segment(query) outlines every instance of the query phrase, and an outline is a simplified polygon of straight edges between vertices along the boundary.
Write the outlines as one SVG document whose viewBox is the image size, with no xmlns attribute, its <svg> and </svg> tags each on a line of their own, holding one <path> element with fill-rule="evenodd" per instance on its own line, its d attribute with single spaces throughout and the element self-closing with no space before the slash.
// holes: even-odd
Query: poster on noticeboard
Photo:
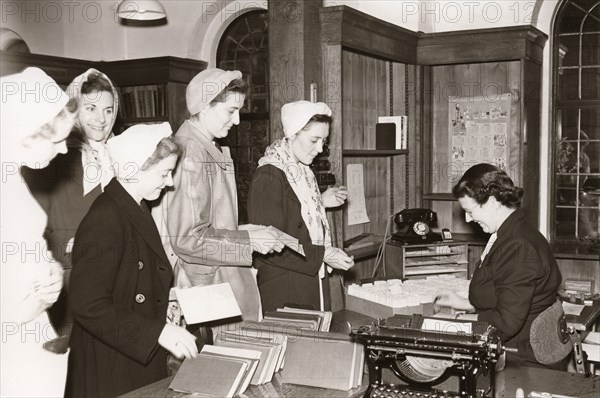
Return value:
<svg viewBox="0 0 600 398">
<path fill-rule="evenodd" d="M 508 136 L 510 127 L 511 107 L 511 94 L 506 93 L 492 99 L 488 97 L 449 97 L 449 129 L 451 141 L 451 161 L 458 166 L 455 170 L 461 174 L 470 167 L 478 163 L 492 163 L 505 170 L 507 169 L 509 157 Z"/>
</svg>

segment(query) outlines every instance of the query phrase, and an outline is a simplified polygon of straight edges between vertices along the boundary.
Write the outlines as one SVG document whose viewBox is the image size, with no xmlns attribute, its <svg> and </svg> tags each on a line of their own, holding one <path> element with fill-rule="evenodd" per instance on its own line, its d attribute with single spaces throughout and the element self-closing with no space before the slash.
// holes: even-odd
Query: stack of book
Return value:
<svg viewBox="0 0 600 398">
<path fill-rule="evenodd" d="M 230 397 L 242 394 L 249 385 L 262 385 L 271 381 L 275 372 L 282 371 L 283 382 L 335 389 L 346 390 L 356 387 L 361 384 L 364 367 L 364 352 L 362 344 L 353 343 L 348 335 L 328 332 L 331 321 L 331 312 L 306 310 L 286 307 L 274 311 L 266 312 L 263 322 L 245 321 L 235 330 L 219 330 L 214 337 L 214 345 L 205 345 L 197 358 L 184 361 L 180 369 L 170 385 L 171 389 L 182 392 L 214 396 Z"/>
<path fill-rule="evenodd" d="M 230 398 L 243 393 L 247 387 L 258 363 L 255 353 L 247 350 L 226 350 L 220 349 L 203 349 L 196 358 L 185 360 L 170 384 L 169 388 L 175 391 L 187 393 L 195 393 L 204 395 Z"/>
<path fill-rule="evenodd" d="M 271 321 L 283 323 L 290 325 L 296 325 L 299 329 L 325 331 L 329 331 L 332 315 L 332 311 L 320 311 L 294 308 L 290 307 L 286 307 L 282 308 L 279 308 L 275 311 L 269 311 L 264 314 L 264 321 Z"/>
<path fill-rule="evenodd" d="M 234 331 L 219 331 L 214 338 L 214 345 L 219 346 L 246 349 L 260 352 L 259 364 L 250 382 L 252 385 L 260 385 L 271 381 L 274 373 L 282 369 L 287 343 L 288 337 L 284 332 L 283 328 L 275 327 L 266 323 L 248 321 L 243 323 L 239 329 Z"/>
<path fill-rule="evenodd" d="M 349 336 L 345 334 L 326 332 L 306 333 L 288 341 L 285 366 L 282 372 L 282 382 L 325 388 L 341 390 L 347 390 L 361 386 L 364 370 L 364 348 L 362 344 L 353 342 Z"/>
</svg>

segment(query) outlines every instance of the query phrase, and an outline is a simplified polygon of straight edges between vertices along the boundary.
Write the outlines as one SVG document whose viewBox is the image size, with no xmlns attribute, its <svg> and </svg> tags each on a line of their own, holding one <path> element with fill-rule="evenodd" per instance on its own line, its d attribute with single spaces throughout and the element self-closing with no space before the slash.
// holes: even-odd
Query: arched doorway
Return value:
<svg viewBox="0 0 600 398">
<path fill-rule="evenodd" d="M 240 115 L 240 125 L 233 128 L 229 134 L 221 143 L 230 147 L 235 165 L 238 196 L 239 223 L 247 223 L 247 212 L 246 208 L 249 185 L 258 162 L 269 142 L 269 92 L 268 88 L 269 78 L 268 45 L 268 12 L 264 10 L 254 10 L 243 14 L 234 20 L 227 28 L 221 37 L 217 51 L 217 64 L 219 68 L 230 70 L 235 69 L 241 71 L 250 88 L 249 93 Z"/>
</svg>

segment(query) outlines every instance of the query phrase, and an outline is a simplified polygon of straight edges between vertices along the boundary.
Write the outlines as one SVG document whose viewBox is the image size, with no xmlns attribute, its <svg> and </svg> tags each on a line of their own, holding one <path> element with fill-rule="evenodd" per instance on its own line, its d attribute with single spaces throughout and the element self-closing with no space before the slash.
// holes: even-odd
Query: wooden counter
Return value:
<svg viewBox="0 0 600 398">
<path fill-rule="evenodd" d="M 496 380 L 496 397 L 514 397 L 517 388 L 523 388 L 526 396 L 532 391 L 543 392 L 549 392 L 553 394 L 584 398 L 596 398 L 600 393 L 600 376 L 592 376 L 586 377 L 580 374 L 533 368 L 513 368 L 509 367 L 497 373 Z M 360 388 L 344 391 L 280 383 L 280 374 L 275 374 L 272 382 L 257 386 L 250 386 L 243 395 L 249 398 L 284 397 L 315 398 L 352 398 L 362 396 L 366 388 L 366 383 Z M 167 378 L 124 395 L 123 398 L 180 398 L 194 396 L 190 394 L 174 392 L 168 389 L 172 378 Z"/>
</svg>

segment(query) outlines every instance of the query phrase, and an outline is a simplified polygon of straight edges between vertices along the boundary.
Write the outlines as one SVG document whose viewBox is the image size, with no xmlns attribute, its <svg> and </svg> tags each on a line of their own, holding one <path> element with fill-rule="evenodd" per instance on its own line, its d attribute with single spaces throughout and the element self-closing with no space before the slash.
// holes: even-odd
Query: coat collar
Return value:
<svg viewBox="0 0 600 398">
<path fill-rule="evenodd" d="M 493 252 L 506 240 L 511 236 L 511 232 L 515 227 L 519 223 L 527 217 L 522 209 L 517 209 L 507 217 L 504 221 L 499 228 L 497 232 L 497 238 L 489 252 L 486 256 L 482 264 L 482 266 L 486 265 Z"/>
<path fill-rule="evenodd" d="M 205 134 L 188 119 L 183 123 L 186 128 L 177 134 L 181 136 L 195 141 L 201 145 L 205 151 L 222 170 L 227 170 L 227 164 L 232 163 L 232 159 L 227 155 L 227 151 L 220 151 L 211 140 L 208 139 Z"/>
<path fill-rule="evenodd" d="M 122 211 L 127 217 L 138 233 L 146 242 L 164 263 L 170 267 L 169 261 L 163 248 L 159 233 L 147 205 L 144 200 L 140 206 L 114 177 L 106 187 L 105 191 L 117 204 Z"/>
</svg>

